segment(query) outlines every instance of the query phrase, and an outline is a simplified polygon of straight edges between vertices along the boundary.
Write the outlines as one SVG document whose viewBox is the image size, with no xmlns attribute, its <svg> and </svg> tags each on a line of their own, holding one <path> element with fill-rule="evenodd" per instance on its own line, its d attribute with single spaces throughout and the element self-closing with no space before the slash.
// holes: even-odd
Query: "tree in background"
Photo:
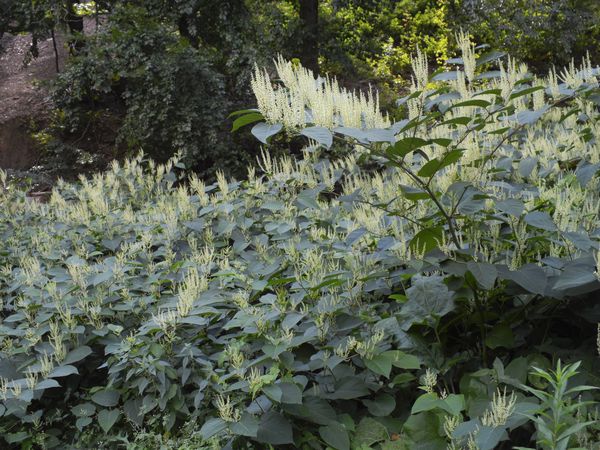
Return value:
<svg viewBox="0 0 600 450">
<path fill-rule="evenodd" d="M 234 174 L 245 168 L 258 149 L 254 141 L 230 134 L 226 114 L 251 102 L 248 82 L 253 64 L 267 65 L 276 54 L 302 62 L 305 67 L 335 76 L 346 88 L 368 89 L 371 84 L 380 90 L 382 105 L 393 110 L 394 102 L 410 82 L 410 60 L 418 49 L 427 54 L 432 68 L 441 66 L 454 53 L 456 32 L 464 28 L 479 42 L 498 46 L 530 64 L 537 71 L 553 64 L 561 66 L 591 50 L 593 60 L 598 54 L 600 8 L 595 0 L 331 0 L 104 0 L 87 4 L 96 15 L 102 14 L 105 24 L 94 36 L 82 36 L 81 5 L 71 0 L 0 1 L 0 32 L 29 32 L 32 36 L 31 56 L 36 56 L 38 40 L 49 36 L 59 27 L 71 36 L 75 52 L 54 87 L 55 110 L 50 153 L 60 155 L 60 161 L 70 161 L 63 155 L 85 152 L 124 156 L 143 149 L 159 160 L 183 150 L 189 163 L 209 175 L 218 167 Z"/>
<path fill-rule="evenodd" d="M 470 31 L 478 42 L 485 42 L 501 47 L 515 57 L 526 62 L 538 72 L 545 72 L 550 66 L 566 66 L 573 57 L 577 62 L 589 52 L 596 61 L 600 55 L 600 2 L 592 0 L 454 0 L 450 11 L 451 20 Z"/>
<path fill-rule="evenodd" d="M 300 27 L 302 34 L 299 40 L 300 44 L 299 53 L 300 60 L 305 67 L 318 73 L 319 65 L 318 59 L 319 55 L 319 0 L 299 0 L 299 17 Z"/>
</svg>

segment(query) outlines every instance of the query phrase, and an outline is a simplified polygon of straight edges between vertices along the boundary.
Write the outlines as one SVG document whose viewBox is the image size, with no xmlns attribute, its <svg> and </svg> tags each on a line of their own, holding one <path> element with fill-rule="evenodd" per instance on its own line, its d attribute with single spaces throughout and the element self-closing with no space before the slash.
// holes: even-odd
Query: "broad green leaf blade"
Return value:
<svg viewBox="0 0 600 450">
<path fill-rule="evenodd" d="M 505 324 L 497 324 L 487 335 L 485 341 L 486 346 L 489 348 L 494 349 L 501 347 L 508 348 L 512 348 L 514 344 L 514 335 L 511 328 Z"/>
<path fill-rule="evenodd" d="M 219 418 L 209 418 L 202 426 L 199 432 L 202 438 L 207 440 L 228 428 L 227 422 Z"/>
<path fill-rule="evenodd" d="M 378 395 L 372 400 L 363 400 L 363 404 L 368 408 L 370 414 L 377 417 L 385 417 L 390 416 L 396 407 L 396 403 L 395 399 L 391 395 L 383 393 Z"/>
<path fill-rule="evenodd" d="M 259 113 L 261 112 L 257 109 L 245 109 L 241 110 L 235 111 L 229 114 L 228 119 L 231 118 L 241 115 L 244 115 L 252 113 Z"/>
<path fill-rule="evenodd" d="M 443 235 L 444 231 L 442 227 L 424 228 L 416 234 L 411 240 L 409 245 L 412 251 L 418 254 L 426 254 L 433 250 L 438 248 L 443 241 Z"/>
<path fill-rule="evenodd" d="M 92 349 L 87 346 L 80 346 L 73 350 L 68 353 L 62 363 L 66 365 L 75 363 L 82 360 L 89 355 L 92 354 Z"/>
<path fill-rule="evenodd" d="M 496 448 L 500 442 L 507 437 L 506 432 L 503 427 L 490 427 L 482 425 L 477 432 L 475 440 L 480 450 L 492 450 Z"/>
<path fill-rule="evenodd" d="M 332 132 L 328 129 L 323 127 L 317 126 L 302 129 L 300 134 L 309 138 L 315 141 L 329 150 L 333 142 L 333 136 Z"/>
<path fill-rule="evenodd" d="M 441 160 L 435 158 L 431 160 L 422 166 L 418 173 L 419 176 L 428 178 L 431 177 L 440 170 L 448 166 L 457 162 L 461 157 L 464 151 L 460 150 L 452 150 L 444 155 Z"/>
<path fill-rule="evenodd" d="M 386 427 L 379 422 L 371 418 L 366 417 L 361 420 L 356 429 L 353 445 L 360 445 L 370 447 L 379 442 L 387 440 L 389 437 Z"/>
<path fill-rule="evenodd" d="M 426 393 L 419 396 L 415 401 L 411 409 L 411 414 L 416 414 L 420 412 L 433 410 L 440 408 L 440 399 L 437 394 L 433 393 Z"/>
<path fill-rule="evenodd" d="M 524 219 L 526 223 L 532 226 L 548 231 L 557 231 L 557 227 L 548 213 L 540 211 L 534 211 L 527 214 Z"/>
<path fill-rule="evenodd" d="M 261 142 L 268 145 L 268 139 L 280 132 L 283 128 L 281 124 L 269 124 L 262 122 L 257 124 L 252 128 L 251 133 Z"/>
<path fill-rule="evenodd" d="M 71 365 L 62 365 L 60 366 L 55 368 L 48 376 L 48 378 L 56 378 L 68 376 L 73 374 L 77 374 L 79 373 L 76 367 L 75 367 Z"/>
<path fill-rule="evenodd" d="M 117 409 L 107 410 L 109 409 L 102 409 L 98 414 L 98 422 L 101 427 L 105 433 L 108 433 L 112 427 L 116 422 L 120 415 L 120 411 Z"/>
<path fill-rule="evenodd" d="M 258 437 L 257 436 L 259 425 L 259 419 L 255 416 L 246 412 L 244 412 L 241 417 L 240 421 L 232 424 L 230 428 L 233 433 L 239 435 L 254 438 Z"/>
<path fill-rule="evenodd" d="M 119 400 L 120 396 L 119 392 L 115 390 L 109 389 L 105 389 L 98 391 L 92 395 L 91 400 L 100 405 L 106 407 L 112 407 L 116 406 Z"/>
<path fill-rule="evenodd" d="M 515 91 L 510 95 L 509 100 L 512 100 L 535 92 L 540 90 L 544 90 L 546 88 L 543 86 L 536 86 L 534 87 L 528 87 Z"/>
<path fill-rule="evenodd" d="M 480 286 L 487 290 L 493 289 L 498 273 L 496 267 L 492 264 L 485 262 L 481 262 L 469 261 L 467 264 L 467 268 L 471 273 L 477 281 Z"/>
<path fill-rule="evenodd" d="M 423 276 L 415 275 L 411 281 L 411 287 L 406 290 L 408 300 L 403 306 L 401 311 L 402 315 L 415 322 L 421 322 L 425 320 L 436 320 L 452 311 L 455 306 L 452 299 L 453 295 L 448 289 L 441 276 Z"/>
<path fill-rule="evenodd" d="M 292 427 L 289 421 L 280 414 L 274 411 L 269 411 L 264 414 L 261 417 L 257 432 L 257 440 L 266 444 L 277 445 L 294 444 Z"/>
<path fill-rule="evenodd" d="M 319 433 L 322 439 L 331 447 L 336 450 L 350 450 L 350 441 L 348 433 L 345 427 L 341 423 L 337 422 L 333 422 L 328 425 L 319 428 Z"/>
<path fill-rule="evenodd" d="M 485 108 L 492 105 L 491 103 L 485 100 L 479 99 L 470 99 L 472 100 L 468 100 L 456 103 L 451 106 L 451 108 L 464 107 L 478 107 Z"/>
<path fill-rule="evenodd" d="M 375 373 L 383 376 L 389 378 L 391 372 L 393 356 L 384 353 L 374 356 L 370 359 L 362 359 L 368 369 Z"/>
<path fill-rule="evenodd" d="M 349 400 L 362 397 L 369 395 L 370 392 L 363 380 L 355 376 L 348 376 L 337 381 L 334 386 L 334 391 L 325 395 L 326 398 L 334 400 Z"/>
<path fill-rule="evenodd" d="M 244 126 L 264 119 L 263 115 L 259 113 L 253 112 L 254 113 L 247 114 L 239 117 L 233 122 L 231 132 L 235 132 L 240 128 Z"/>
<path fill-rule="evenodd" d="M 400 188 L 404 197 L 409 200 L 413 201 L 417 201 L 427 199 L 431 196 L 424 190 L 419 188 L 411 187 L 413 186 L 400 185 Z"/>
<path fill-rule="evenodd" d="M 398 140 L 394 145 L 389 147 L 386 151 L 391 155 L 399 157 L 404 157 L 409 153 L 424 146 L 429 144 L 430 142 L 421 138 L 415 137 L 409 137 Z"/>
</svg>

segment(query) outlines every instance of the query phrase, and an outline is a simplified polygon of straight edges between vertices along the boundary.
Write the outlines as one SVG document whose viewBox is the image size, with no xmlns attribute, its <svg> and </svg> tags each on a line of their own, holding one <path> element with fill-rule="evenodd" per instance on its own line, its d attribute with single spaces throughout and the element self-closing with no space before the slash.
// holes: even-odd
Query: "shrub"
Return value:
<svg viewBox="0 0 600 450">
<path fill-rule="evenodd" d="M 101 29 L 98 34 L 88 37 L 80 53 L 71 59 L 65 70 L 59 77 L 53 88 L 53 99 L 57 110 L 55 128 L 74 138 L 76 145 L 83 145 L 95 128 L 114 123 L 112 133 L 116 134 L 115 145 L 121 152 L 111 151 L 115 156 L 135 155 L 142 149 L 157 160 L 164 161 L 181 151 L 186 162 L 201 171 L 213 171 L 217 168 L 235 170 L 243 165 L 245 154 L 233 156 L 235 148 L 225 127 L 225 118 L 232 107 L 235 94 L 232 87 L 226 93 L 226 84 L 230 81 L 215 64 L 216 59 L 207 46 L 196 47 L 179 35 L 176 26 L 146 8 L 125 5 L 117 7 L 111 14 L 106 28 Z M 99 139 L 106 140 L 105 134 Z"/>
</svg>

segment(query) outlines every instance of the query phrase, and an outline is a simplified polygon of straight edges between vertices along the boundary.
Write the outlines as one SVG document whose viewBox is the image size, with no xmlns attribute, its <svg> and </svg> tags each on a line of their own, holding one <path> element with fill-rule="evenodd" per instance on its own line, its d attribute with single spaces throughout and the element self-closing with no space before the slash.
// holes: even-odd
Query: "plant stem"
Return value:
<svg viewBox="0 0 600 450">
<path fill-rule="evenodd" d="M 474 292 L 475 302 L 478 311 L 479 317 L 479 325 L 482 347 L 482 359 L 484 367 L 487 367 L 487 351 L 485 341 L 486 337 L 485 322 L 485 314 L 481 300 L 478 295 L 476 287 L 472 287 Z"/>
</svg>

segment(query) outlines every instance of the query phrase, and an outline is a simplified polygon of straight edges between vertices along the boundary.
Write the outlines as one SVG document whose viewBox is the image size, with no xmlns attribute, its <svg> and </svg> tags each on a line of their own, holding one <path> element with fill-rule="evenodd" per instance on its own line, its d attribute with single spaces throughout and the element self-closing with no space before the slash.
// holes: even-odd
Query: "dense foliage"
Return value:
<svg viewBox="0 0 600 450">
<path fill-rule="evenodd" d="M 542 79 L 497 52 L 480 53 L 462 36 L 462 58 L 452 61 L 465 70 L 430 74 L 423 54 L 414 57 L 414 84 L 404 100 L 408 118 L 395 123 L 378 110 L 377 95 L 357 95 L 280 58 L 276 84 L 258 68 L 251 81 L 259 108 L 237 114 L 234 129 L 253 123 L 251 132 L 266 145 L 279 133 L 309 141 L 302 158 L 273 158 L 266 150 L 243 182 L 228 182 L 221 172 L 213 185 L 187 175 L 175 159 L 162 166 L 138 157 L 76 184 L 59 183 L 47 204 L 34 201 L 2 180 L 0 276 L 0 434 L 7 445 L 24 448 L 231 448 L 438 449 L 487 449 L 537 445 L 539 449 L 596 448 L 599 436 L 594 386 L 599 386 L 597 357 L 599 220 L 598 71 L 588 63 Z M 336 147 L 336 158 L 324 158 L 323 148 Z"/>
<path fill-rule="evenodd" d="M 61 122 L 70 125 L 72 131 L 83 130 L 92 122 L 105 119 L 98 111 L 106 110 L 124 111 L 117 139 L 126 148 L 152 148 L 154 157 L 166 159 L 178 150 L 185 151 L 188 156 L 204 164 L 217 154 L 226 151 L 218 137 L 229 103 L 214 101 L 214 98 L 224 97 L 224 77 L 212 67 L 208 55 L 179 40 L 173 30 L 156 20 L 142 8 L 123 8 L 116 12 L 107 28 L 93 38 L 79 56 L 73 58 L 67 71 L 59 77 L 55 90 L 54 103 L 62 111 Z"/>
<path fill-rule="evenodd" d="M 590 53 L 595 61 L 598 57 L 598 51 L 600 4 L 593 0 L 506 0 L 501 2 L 490 0 L 462 0 L 462 7 L 453 10 L 454 19 L 471 31 L 479 42 L 493 43 L 508 51 L 515 57 L 526 62 L 538 71 L 545 71 L 554 66 L 564 66 L 573 58 L 578 60 Z"/>
<path fill-rule="evenodd" d="M 320 65 L 322 71 L 339 77 L 343 85 L 368 89 L 370 84 L 378 87 L 384 107 L 399 118 L 394 102 L 396 95 L 409 87 L 410 55 L 419 49 L 428 55 L 430 64 L 441 68 L 456 49 L 455 34 L 464 28 L 480 42 L 492 43 L 533 67 L 539 73 L 584 56 L 589 51 L 596 57 L 600 11 L 594 0 L 513 0 L 500 2 L 484 0 L 404 0 L 400 1 L 346 0 L 239 0 L 223 2 L 214 0 L 140 1 L 107 0 L 80 3 L 69 0 L 0 1 L 0 34 L 30 32 L 33 41 L 25 62 L 38 54 L 38 41 L 60 34 L 65 36 L 72 54 L 62 70 L 53 90 L 53 112 L 50 125 L 34 135 L 45 151 L 46 162 L 64 171 L 82 162 L 96 161 L 99 168 L 113 157 L 133 156 L 141 149 L 161 162 L 181 150 L 186 163 L 210 178 L 217 167 L 239 177 L 258 152 L 257 145 L 243 135 L 230 135 L 225 124 L 226 113 L 250 103 L 249 78 L 254 62 L 263 65 L 274 53 L 314 66 Z M 309 25 L 302 19 L 301 6 L 310 3 L 319 6 L 316 22 Z M 82 36 L 84 15 L 96 22 Z M 310 40 L 314 47 L 303 45 Z"/>
</svg>

